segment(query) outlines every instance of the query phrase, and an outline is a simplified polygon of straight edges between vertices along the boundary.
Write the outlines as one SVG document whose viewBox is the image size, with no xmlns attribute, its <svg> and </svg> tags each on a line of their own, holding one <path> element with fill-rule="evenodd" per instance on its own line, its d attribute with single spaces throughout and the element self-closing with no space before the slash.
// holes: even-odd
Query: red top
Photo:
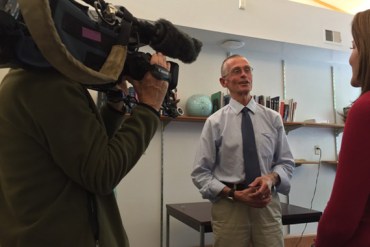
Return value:
<svg viewBox="0 0 370 247">
<path fill-rule="evenodd" d="M 338 247 L 342 246 L 349 247 L 370 247 L 370 201 L 369 201 L 370 187 L 370 92 L 367 92 L 358 99 L 350 109 L 344 129 L 337 171 L 331 195 L 318 226 L 317 234 L 316 247 Z"/>
</svg>

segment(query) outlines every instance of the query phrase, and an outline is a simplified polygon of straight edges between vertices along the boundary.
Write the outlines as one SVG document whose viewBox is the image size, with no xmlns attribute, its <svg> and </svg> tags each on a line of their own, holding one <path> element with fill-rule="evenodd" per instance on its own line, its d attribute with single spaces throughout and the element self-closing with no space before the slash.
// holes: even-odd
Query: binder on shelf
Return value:
<svg viewBox="0 0 370 247">
<path fill-rule="evenodd" d="M 277 111 L 275 112 L 279 112 L 280 102 L 280 96 L 274 96 L 276 97 L 272 97 L 271 100 L 271 109 Z"/>
<path fill-rule="evenodd" d="M 212 108 L 212 113 L 216 112 L 218 110 L 222 107 L 223 107 L 224 103 L 224 97 L 223 92 L 219 91 L 215 93 L 214 92 L 211 96 Z"/>
<path fill-rule="evenodd" d="M 267 108 L 271 108 L 271 97 L 270 96 L 266 96 L 266 106 Z"/>
<path fill-rule="evenodd" d="M 265 103 L 265 99 L 264 95 L 260 95 L 259 97 L 258 95 L 258 103 L 264 106 L 267 105 Z"/>
</svg>

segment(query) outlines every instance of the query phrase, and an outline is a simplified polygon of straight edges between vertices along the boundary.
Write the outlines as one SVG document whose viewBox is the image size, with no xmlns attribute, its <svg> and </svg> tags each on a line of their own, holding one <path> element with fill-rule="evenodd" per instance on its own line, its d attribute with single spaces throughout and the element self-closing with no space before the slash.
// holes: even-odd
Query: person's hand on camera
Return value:
<svg viewBox="0 0 370 247">
<path fill-rule="evenodd" d="M 148 71 L 144 76 L 144 77 L 141 81 L 129 80 L 129 82 L 133 85 L 138 97 L 139 102 L 150 106 L 154 108 L 155 110 L 159 111 L 160 109 L 168 88 L 168 82 L 161 80 L 157 79 Z M 150 64 L 156 64 L 170 71 L 170 63 L 166 62 L 166 57 L 160 53 L 156 53 L 151 56 Z"/>
</svg>

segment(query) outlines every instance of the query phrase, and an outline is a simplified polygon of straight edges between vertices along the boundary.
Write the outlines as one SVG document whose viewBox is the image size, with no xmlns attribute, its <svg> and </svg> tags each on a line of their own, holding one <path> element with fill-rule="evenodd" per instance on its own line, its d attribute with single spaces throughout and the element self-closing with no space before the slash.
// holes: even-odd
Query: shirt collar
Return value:
<svg viewBox="0 0 370 247">
<path fill-rule="evenodd" d="M 241 104 L 237 101 L 232 98 L 231 98 L 229 103 L 232 108 L 235 112 L 238 115 L 245 106 Z M 257 104 L 253 97 L 253 95 L 251 99 L 249 102 L 246 106 L 253 114 L 255 113 L 257 108 Z"/>
</svg>

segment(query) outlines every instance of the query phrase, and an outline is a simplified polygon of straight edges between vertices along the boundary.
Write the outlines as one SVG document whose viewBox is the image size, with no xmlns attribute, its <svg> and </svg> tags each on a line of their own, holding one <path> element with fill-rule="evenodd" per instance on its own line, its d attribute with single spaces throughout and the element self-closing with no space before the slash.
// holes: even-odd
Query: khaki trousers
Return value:
<svg viewBox="0 0 370 247">
<path fill-rule="evenodd" d="M 212 204 L 212 225 L 215 242 L 213 247 L 283 247 L 284 245 L 282 220 L 281 219 L 281 208 L 278 194 L 274 192 L 272 202 L 266 208 L 254 208 L 240 202 L 235 201 L 229 198 L 224 198 Z"/>
</svg>

